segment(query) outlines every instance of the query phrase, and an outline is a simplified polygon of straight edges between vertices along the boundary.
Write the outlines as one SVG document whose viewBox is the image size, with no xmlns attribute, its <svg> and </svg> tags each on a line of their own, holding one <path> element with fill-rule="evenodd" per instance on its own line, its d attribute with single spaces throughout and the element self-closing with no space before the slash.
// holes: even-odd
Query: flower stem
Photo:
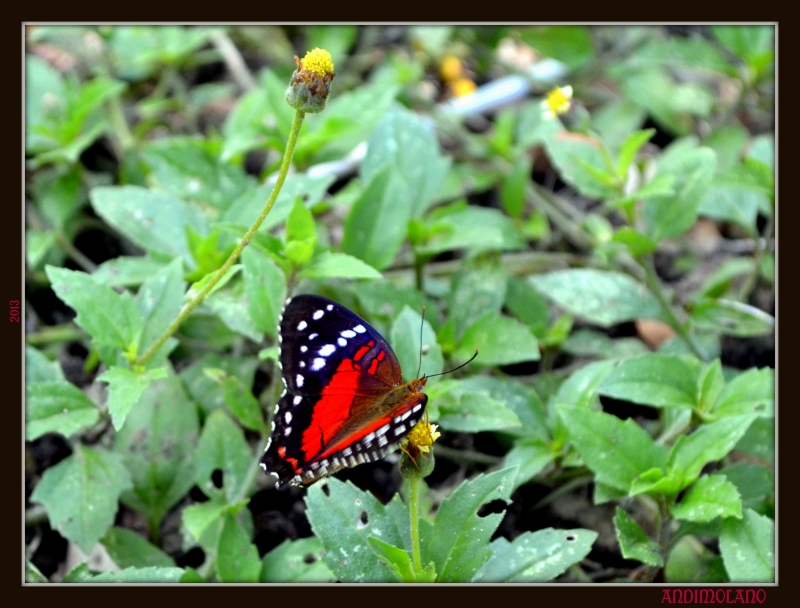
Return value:
<svg viewBox="0 0 800 608">
<path fill-rule="evenodd" d="M 418 511 L 420 477 L 410 477 L 408 479 L 410 486 L 409 501 L 410 521 L 410 525 L 413 565 L 415 574 L 419 576 L 422 572 L 419 532 L 419 515 Z"/>
<path fill-rule="evenodd" d="M 692 334 L 688 327 L 688 323 L 681 322 L 677 317 L 670 304 L 666 299 L 664 295 L 651 260 L 647 259 L 641 261 L 646 275 L 646 282 L 650 290 L 654 295 L 668 322 L 688 345 L 694 354 L 703 361 L 708 361 L 708 356 Z"/>
<path fill-rule="evenodd" d="M 180 326 L 222 278 L 238 258 L 267 216 L 274 204 L 285 180 L 289 169 L 305 113 L 297 110 L 293 120 L 284 156 L 275 186 L 261 213 L 225 262 L 217 271 L 214 276 L 194 298 L 184 306 L 179 315 L 149 349 L 140 357 L 136 360 L 135 365 L 140 366 L 145 364 Z"/>
</svg>

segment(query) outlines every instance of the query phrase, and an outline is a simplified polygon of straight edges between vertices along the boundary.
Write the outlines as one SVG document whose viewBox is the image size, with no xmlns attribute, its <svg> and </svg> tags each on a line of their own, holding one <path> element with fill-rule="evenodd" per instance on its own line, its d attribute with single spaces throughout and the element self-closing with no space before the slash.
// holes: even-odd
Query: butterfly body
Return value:
<svg viewBox="0 0 800 608">
<path fill-rule="evenodd" d="M 315 295 L 298 295 L 287 303 L 279 322 L 280 363 L 285 389 L 276 407 L 270 441 L 261 462 L 266 471 L 278 476 L 278 487 L 289 485 L 308 485 L 341 469 L 376 460 L 394 450 L 399 442 L 422 418 L 428 398 L 422 391 L 426 383 L 426 377 L 403 383 L 401 369 L 395 354 L 380 334 L 359 316 L 334 301 Z"/>
</svg>

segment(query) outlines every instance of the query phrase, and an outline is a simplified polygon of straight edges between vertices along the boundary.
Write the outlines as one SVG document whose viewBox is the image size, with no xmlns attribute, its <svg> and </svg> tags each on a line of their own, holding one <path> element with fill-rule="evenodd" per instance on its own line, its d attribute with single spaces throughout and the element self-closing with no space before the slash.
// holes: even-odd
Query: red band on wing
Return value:
<svg viewBox="0 0 800 608">
<path fill-rule="evenodd" d="M 314 407 L 312 419 L 302 438 L 302 449 L 307 461 L 316 457 L 329 438 L 336 434 L 349 417 L 353 398 L 357 394 L 359 374 L 351 359 L 344 359 L 332 377 L 328 385 L 323 389 L 321 397 Z"/>
</svg>

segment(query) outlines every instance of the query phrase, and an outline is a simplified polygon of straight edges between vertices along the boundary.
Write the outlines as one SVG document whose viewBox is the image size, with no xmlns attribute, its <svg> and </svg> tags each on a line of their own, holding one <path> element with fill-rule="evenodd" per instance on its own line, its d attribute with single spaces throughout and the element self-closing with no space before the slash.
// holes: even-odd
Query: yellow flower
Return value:
<svg viewBox="0 0 800 608">
<path fill-rule="evenodd" d="M 330 84 L 335 76 L 334 65 L 330 53 L 324 49 L 317 48 L 308 52 L 302 61 L 295 55 L 297 67 L 292 76 L 289 87 L 286 93 L 286 101 L 292 107 L 303 112 L 315 113 L 324 110 L 330 91 Z"/>
<path fill-rule="evenodd" d="M 549 92 L 546 98 L 542 103 L 544 110 L 544 115 L 546 119 L 551 119 L 560 114 L 564 114 L 569 110 L 573 93 L 572 87 L 568 85 L 564 87 L 557 87 Z"/>
<path fill-rule="evenodd" d="M 459 78 L 456 80 L 448 83 L 448 87 L 455 98 L 456 97 L 462 97 L 473 93 L 477 88 L 474 82 L 467 78 Z"/>
<path fill-rule="evenodd" d="M 442 61 L 439 69 L 441 78 L 446 82 L 454 81 L 460 78 L 463 72 L 463 67 L 460 59 L 453 55 L 447 55 Z"/>
<path fill-rule="evenodd" d="M 422 454 L 429 452 L 432 445 L 441 435 L 437 430 L 438 426 L 434 424 L 433 425 L 423 420 L 418 423 L 405 439 L 407 443 L 416 446 Z"/>
<path fill-rule="evenodd" d="M 301 68 L 313 73 L 322 78 L 327 74 L 334 75 L 334 66 L 331 55 L 327 50 L 316 48 L 307 53 L 300 63 Z"/>
</svg>

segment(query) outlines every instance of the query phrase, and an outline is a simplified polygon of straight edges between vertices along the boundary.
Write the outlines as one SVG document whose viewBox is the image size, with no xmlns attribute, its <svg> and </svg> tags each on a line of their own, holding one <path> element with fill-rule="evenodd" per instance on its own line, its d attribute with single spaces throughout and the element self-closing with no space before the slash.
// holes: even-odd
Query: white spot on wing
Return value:
<svg viewBox="0 0 800 608">
<path fill-rule="evenodd" d="M 337 343 L 340 345 L 338 346 L 344 347 L 347 345 L 347 341 L 343 338 L 338 338 Z"/>
<path fill-rule="evenodd" d="M 348 339 L 352 338 L 356 336 L 356 334 L 353 330 L 347 329 L 340 332 L 340 336 L 344 338 L 348 338 Z"/>
<path fill-rule="evenodd" d="M 395 430 L 395 436 L 399 436 L 405 433 L 407 429 L 408 428 L 404 425 L 399 425 Z"/>
<path fill-rule="evenodd" d="M 294 405 L 299 405 L 302 401 L 303 400 L 302 396 L 298 396 L 300 395 L 294 397 L 293 402 Z"/>
<path fill-rule="evenodd" d="M 360 324 L 353 328 L 354 331 L 358 333 L 365 333 L 366 330 L 364 326 Z"/>
<path fill-rule="evenodd" d="M 299 331 L 303 331 L 307 326 L 307 322 L 305 321 L 301 321 L 297 326 L 297 330 Z"/>
<path fill-rule="evenodd" d="M 300 361 L 299 363 L 299 367 L 304 368 L 305 368 L 306 364 L 304 361 Z"/>
<path fill-rule="evenodd" d="M 307 352 L 308 348 L 307 346 L 303 345 L 300 346 L 300 351 L 304 353 Z"/>
<path fill-rule="evenodd" d="M 284 420 L 286 424 L 290 424 L 292 420 L 292 415 L 290 411 L 286 411 L 284 415 Z"/>
<path fill-rule="evenodd" d="M 328 304 L 326 307 L 327 312 L 328 311 L 332 311 L 333 310 L 333 306 L 332 304 Z"/>
<path fill-rule="evenodd" d="M 335 353 L 336 347 L 331 344 L 327 344 L 320 348 L 318 352 L 321 356 L 326 357 L 330 356 L 334 351 Z"/>
<path fill-rule="evenodd" d="M 317 333 L 313 333 L 309 335 L 308 339 L 311 340 L 315 339 L 318 335 Z"/>
<path fill-rule="evenodd" d="M 376 431 L 376 434 L 380 436 L 385 434 L 389 429 L 389 425 L 385 425 Z"/>
<path fill-rule="evenodd" d="M 325 359 L 321 358 L 318 357 L 313 360 L 311 367 L 312 371 L 317 371 L 321 369 L 325 366 Z"/>
<path fill-rule="evenodd" d="M 297 374 L 296 377 L 296 384 L 298 387 L 302 387 L 304 382 L 304 378 L 301 374 Z"/>
<path fill-rule="evenodd" d="M 324 311 L 322 310 L 318 310 L 314 312 L 312 316 L 314 320 L 318 320 L 324 315 Z"/>
</svg>

